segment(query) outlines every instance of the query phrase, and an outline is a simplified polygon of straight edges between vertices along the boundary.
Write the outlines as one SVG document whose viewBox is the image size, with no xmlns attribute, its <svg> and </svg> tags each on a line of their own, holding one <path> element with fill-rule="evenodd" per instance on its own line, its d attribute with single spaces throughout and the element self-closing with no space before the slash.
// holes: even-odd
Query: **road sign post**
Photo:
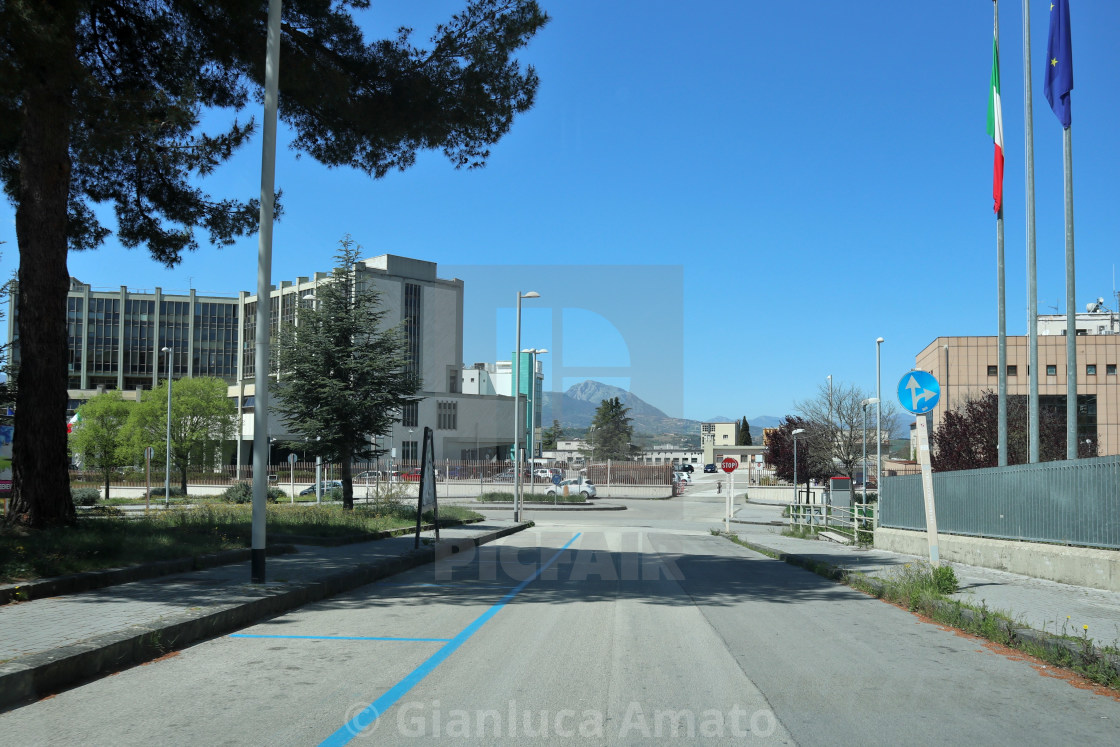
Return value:
<svg viewBox="0 0 1120 747">
<path fill-rule="evenodd" d="M 729 532 L 733 505 L 734 477 L 734 471 L 739 467 L 739 463 L 735 458 L 727 457 L 721 461 L 721 468 L 729 477 L 729 490 L 725 502 L 725 513 L 724 526 L 725 532 Z"/>
<path fill-rule="evenodd" d="M 916 415 L 916 432 L 918 443 L 918 459 L 921 470 L 928 545 L 931 566 L 937 568 L 940 564 L 934 490 L 932 476 L 928 429 L 926 416 L 935 408 L 940 396 L 940 387 L 935 377 L 925 371 L 911 371 L 902 377 L 898 386 L 898 398 L 904 408 Z M 879 487 L 881 497 L 882 486 Z"/>
</svg>

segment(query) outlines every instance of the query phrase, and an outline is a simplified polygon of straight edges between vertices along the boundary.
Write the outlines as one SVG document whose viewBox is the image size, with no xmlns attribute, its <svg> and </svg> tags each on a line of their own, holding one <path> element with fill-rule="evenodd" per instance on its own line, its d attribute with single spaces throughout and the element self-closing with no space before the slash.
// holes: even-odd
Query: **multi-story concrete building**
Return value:
<svg viewBox="0 0 1120 747">
<path fill-rule="evenodd" d="M 161 290 L 96 290 L 73 278 L 66 307 L 69 342 L 68 381 L 70 412 L 99 391 L 120 390 L 131 400 L 168 377 L 215 376 L 225 380 L 238 407 L 240 428 L 228 459 L 233 463 L 251 464 L 255 386 L 256 295 L 244 291 L 237 297 L 165 293 Z M 436 263 L 384 254 L 355 264 L 359 282 L 372 284 L 379 292 L 387 326 L 402 325 L 410 368 L 421 377 L 423 400 L 402 412 L 401 424 L 379 438 L 386 449 L 396 449 L 397 459 L 413 459 L 418 452 L 423 426 L 430 425 L 436 432 L 436 457 L 453 459 L 507 454 L 513 439 L 513 390 L 462 393 L 463 281 L 438 278 Z M 297 323 L 301 310 L 312 307 L 319 284 L 330 280 L 327 272 L 275 285 L 270 295 L 270 329 L 273 336 L 284 323 Z M 17 293 L 11 297 L 9 336 L 12 364 L 19 364 Z M 277 418 L 270 419 L 270 433 L 275 441 L 299 440 Z"/>
<path fill-rule="evenodd" d="M 738 443 L 739 429 L 739 422 L 705 422 L 701 424 L 701 450 L 703 454 L 703 463 L 708 464 L 714 461 L 716 451 L 722 447 L 734 446 Z"/>
<path fill-rule="evenodd" d="M 1077 390 L 1079 415 L 1078 439 L 1092 441 L 1099 456 L 1120 454 L 1120 377 L 1116 371 L 1120 359 L 1120 319 L 1099 302 L 1090 306 L 1094 311 L 1076 315 Z M 998 337 L 987 337 L 938 337 L 916 356 L 916 367 L 931 372 L 941 384 L 941 397 L 932 414 L 934 428 L 940 426 L 945 414 L 986 391 L 998 391 Z M 1064 315 L 1047 315 L 1038 318 L 1039 403 L 1056 407 L 1064 414 L 1067 388 L 1066 319 Z M 1007 336 L 1007 396 L 1029 396 L 1029 339 L 1024 336 Z"/>
</svg>

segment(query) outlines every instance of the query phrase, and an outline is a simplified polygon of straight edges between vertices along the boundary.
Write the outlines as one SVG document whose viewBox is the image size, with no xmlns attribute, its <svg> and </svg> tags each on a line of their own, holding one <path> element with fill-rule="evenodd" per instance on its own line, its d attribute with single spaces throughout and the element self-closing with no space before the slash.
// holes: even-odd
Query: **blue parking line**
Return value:
<svg viewBox="0 0 1120 747">
<path fill-rule="evenodd" d="M 531 575 L 514 588 L 408 675 L 326 739 L 319 745 L 346 745 L 375 721 L 461 646 L 518 594 L 560 558 L 563 553 L 582 533 L 577 533 L 551 558 Z"/>
<path fill-rule="evenodd" d="M 286 635 L 232 634 L 228 637 L 235 638 L 276 639 L 298 639 L 321 640 L 357 640 L 380 641 L 423 642 L 448 642 L 452 640 L 447 638 L 418 638 L 384 637 L 344 636 Z"/>
</svg>

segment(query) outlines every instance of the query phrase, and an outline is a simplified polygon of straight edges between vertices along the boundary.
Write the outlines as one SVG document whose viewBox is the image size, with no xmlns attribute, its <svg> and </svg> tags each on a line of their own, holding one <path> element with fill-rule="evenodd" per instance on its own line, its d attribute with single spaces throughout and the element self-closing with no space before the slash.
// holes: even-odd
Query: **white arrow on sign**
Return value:
<svg viewBox="0 0 1120 747">
<path fill-rule="evenodd" d="M 924 389 L 920 386 L 913 375 L 911 375 L 905 387 L 909 389 L 912 401 L 912 410 L 918 409 L 919 403 L 925 400 L 930 399 L 934 396 L 934 392 L 930 390 Z"/>
</svg>

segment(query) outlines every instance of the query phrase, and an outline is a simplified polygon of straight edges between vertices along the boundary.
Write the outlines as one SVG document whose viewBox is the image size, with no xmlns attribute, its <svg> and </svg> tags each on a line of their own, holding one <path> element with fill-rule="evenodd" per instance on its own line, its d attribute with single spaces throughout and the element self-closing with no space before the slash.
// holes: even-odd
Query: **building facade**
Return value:
<svg viewBox="0 0 1120 747">
<path fill-rule="evenodd" d="M 225 380 L 238 409 L 238 435 L 227 458 L 233 464 L 251 464 L 256 367 L 255 354 L 257 295 L 242 291 L 237 297 L 171 293 L 130 289 L 98 290 L 72 278 L 67 301 L 69 413 L 100 391 L 119 390 L 129 399 L 137 399 L 169 377 L 213 376 Z M 402 326 L 410 369 L 420 377 L 422 401 L 402 412 L 401 423 L 377 441 L 402 459 L 417 451 L 425 424 L 436 432 L 436 458 L 445 459 L 468 458 L 468 454 L 509 455 L 514 423 L 512 384 L 500 389 L 478 386 L 463 392 L 463 281 L 438 278 L 436 263 L 387 254 L 354 263 L 358 282 L 371 284 L 380 294 L 385 326 Z M 274 338 L 282 324 L 298 323 L 300 312 L 315 305 L 317 288 L 332 277 L 328 272 L 274 285 L 269 297 L 270 331 Z M 18 293 L 10 294 L 9 339 L 13 368 L 19 364 Z M 281 421 L 272 416 L 269 430 L 273 441 L 298 441 L 299 434 L 289 433 Z"/>
<path fill-rule="evenodd" d="M 1078 335 L 1076 341 L 1078 411 L 1078 439 L 1091 441 L 1097 454 L 1102 456 L 1120 454 L 1120 377 L 1117 373 L 1117 365 L 1120 361 L 1120 334 L 1109 334 L 1110 315 L 1106 313 L 1077 316 Z M 987 391 L 998 392 L 998 337 L 938 337 L 916 356 L 916 368 L 931 372 L 940 383 L 941 397 L 932 414 L 934 429 L 940 425 L 947 411 L 956 409 Z M 1057 407 L 1064 413 L 1067 382 L 1067 361 L 1064 316 L 1059 328 L 1056 321 L 1042 316 L 1039 321 L 1038 350 L 1038 387 L 1040 402 Z M 1007 396 L 1029 396 L 1029 342 L 1027 337 L 1007 336 L 1006 341 Z M 1057 334 L 1042 334 L 1043 323 L 1054 322 L 1047 330 L 1061 329 Z"/>
</svg>

